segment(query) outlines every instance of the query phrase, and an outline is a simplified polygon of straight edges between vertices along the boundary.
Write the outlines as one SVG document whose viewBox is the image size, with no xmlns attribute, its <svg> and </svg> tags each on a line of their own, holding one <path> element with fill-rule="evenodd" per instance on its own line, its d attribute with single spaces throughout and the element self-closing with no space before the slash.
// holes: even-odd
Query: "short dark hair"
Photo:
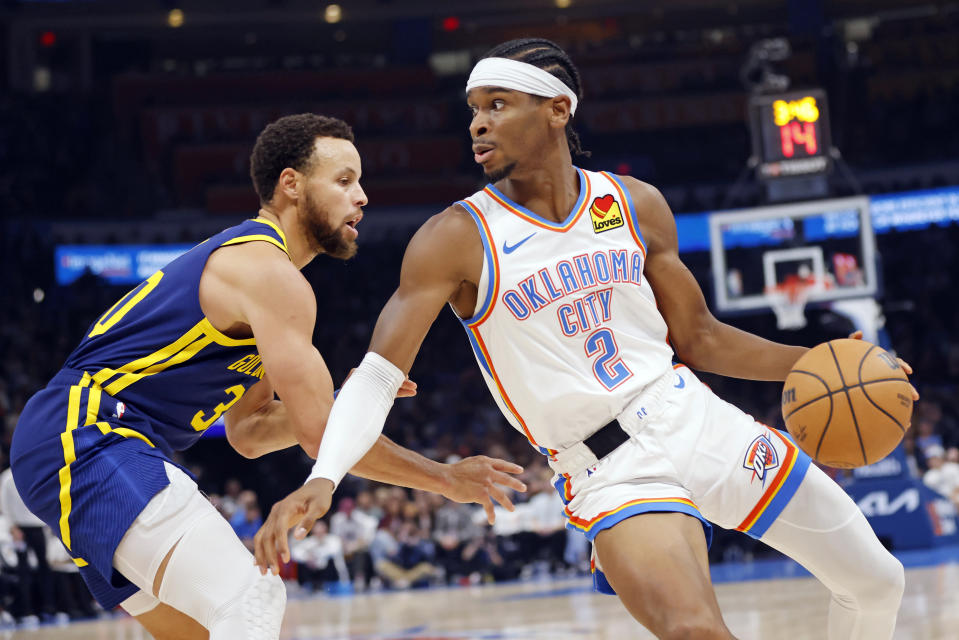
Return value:
<svg viewBox="0 0 959 640">
<path fill-rule="evenodd" d="M 343 139 L 354 143 L 354 136 L 351 127 L 341 119 L 310 113 L 304 113 L 282 117 L 268 125 L 257 137 L 250 159 L 250 173 L 254 188 L 262 203 L 268 203 L 273 199 L 275 188 L 280 175 L 285 168 L 289 167 L 301 172 L 309 170 L 313 150 L 316 139 L 320 137 L 329 137 Z"/>
<path fill-rule="evenodd" d="M 571 89 L 581 102 L 583 96 L 580 75 L 577 68 L 562 48 L 550 40 L 539 38 L 523 38 L 505 42 L 488 51 L 482 58 L 498 57 L 512 59 L 530 64 L 546 71 L 559 79 Z M 591 156 L 590 152 L 583 150 L 579 137 L 569 121 L 566 126 L 566 134 L 569 147 L 573 155 Z"/>
</svg>

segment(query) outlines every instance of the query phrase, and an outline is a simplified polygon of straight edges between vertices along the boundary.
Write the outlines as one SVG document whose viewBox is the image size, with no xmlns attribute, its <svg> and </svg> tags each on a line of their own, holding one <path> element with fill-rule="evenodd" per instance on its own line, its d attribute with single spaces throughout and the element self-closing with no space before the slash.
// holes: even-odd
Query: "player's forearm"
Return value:
<svg viewBox="0 0 959 640">
<path fill-rule="evenodd" d="M 351 470 L 352 474 L 375 481 L 443 494 L 449 484 L 447 472 L 448 466 L 429 459 L 413 451 L 400 446 L 385 436 L 381 435 L 373 447 Z"/>
<path fill-rule="evenodd" d="M 381 434 L 385 420 L 405 376 L 395 365 L 376 353 L 370 351 L 343 386 L 330 412 L 313 469 L 307 481 L 317 478 L 325 478 L 337 485 L 345 474 L 351 470 L 369 451 L 376 443 Z"/>
<path fill-rule="evenodd" d="M 696 340 L 681 348 L 677 348 L 677 355 L 687 364 L 694 369 L 742 379 L 774 381 L 783 381 L 792 366 L 808 349 L 804 347 L 785 345 L 773 342 L 717 321 L 708 330 L 701 333 Z"/>
<path fill-rule="evenodd" d="M 316 366 L 296 368 L 290 367 L 281 374 L 273 376 L 276 391 L 283 403 L 289 426 L 296 443 L 312 458 L 316 458 L 321 441 L 324 435 L 333 402 L 333 385 L 324 364 L 321 368 Z"/>
</svg>

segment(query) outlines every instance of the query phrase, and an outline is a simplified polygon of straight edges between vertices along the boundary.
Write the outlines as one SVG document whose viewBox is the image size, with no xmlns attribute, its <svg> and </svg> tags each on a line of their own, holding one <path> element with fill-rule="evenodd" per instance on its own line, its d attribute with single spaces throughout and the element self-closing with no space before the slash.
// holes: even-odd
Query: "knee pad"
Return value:
<svg viewBox="0 0 959 640">
<path fill-rule="evenodd" d="M 152 595 L 155 577 L 160 565 L 170 550 L 199 517 L 210 514 L 217 514 L 216 510 L 200 493 L 195 482 L 180 469 L 166 462 L 165 468 L 170 484 L 155 495 L 133 522 L 118 545 L 114 554 L 113 565 L 125 577 L 143 592 Z"/>
<path fill-rule="evenodd" d="M 160 600 L 194 618 L 210 631 L 210 640 L 278 640 L 286 599 L 285 586 L 280 578 L 270 573 L 263 576 L 254 565 L 253 557 L 236 536 L 229 524 L 214 511 L 197 519 L 182 537 L 171 555 L 158 594 Z"/>
<path fill-rule="evenodd" d="M 141 590 L 122 604 L 133 615 L 142 615 L 162 602 L 192 617 L 210 631 L 212 640 L 274 640 L 278 637 L 285 605 L 285 587 L 280 578 L 271 574 L 262 576 L 254 565 L 253 556 L 239 540 L 230 525 L 198 491 L 195 482 L 179 469 L 169 463 L 166 470 L 171 483 L 151 500 L 128 530 L 114 554 L 114 567 Z M 169 559 L 156 598 L 152 596 L 156 572 L 169 553 Z"/>
<path fill-rule="evenodd" d="M 217 609 L 210 623 L 210 640 L 231 640 L 235 639 L 254 640 L 275 640 L 279 638 L 286 601 L 286 589 L 281 579 L 270 572 L 263 576 L 254 568 L 255 575 L 241 595 Z"/>
</svg>

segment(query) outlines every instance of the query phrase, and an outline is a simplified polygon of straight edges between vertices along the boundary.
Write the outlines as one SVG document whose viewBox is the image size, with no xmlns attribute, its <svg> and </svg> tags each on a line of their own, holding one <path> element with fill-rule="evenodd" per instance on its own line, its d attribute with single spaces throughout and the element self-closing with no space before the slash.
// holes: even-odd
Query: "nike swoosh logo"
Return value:
<svg viewBox="0 0 959 640">
<path fill-rule="evenodd" d="M 674 388 L 681 389 L 685 387 L 685 380 L 678 374 L 676 374 L 678 379 L 678 383 L 674 386 Z"/>
<path fill-rule="evenodd" d="M 503 246 L 503 250 L 505 254 L 510 254 L 535 235 L 536 235 L 536 231 L 530 234 L 530 235 L 516 243 L 511 246 L 504 240 Z"/>
</svg>

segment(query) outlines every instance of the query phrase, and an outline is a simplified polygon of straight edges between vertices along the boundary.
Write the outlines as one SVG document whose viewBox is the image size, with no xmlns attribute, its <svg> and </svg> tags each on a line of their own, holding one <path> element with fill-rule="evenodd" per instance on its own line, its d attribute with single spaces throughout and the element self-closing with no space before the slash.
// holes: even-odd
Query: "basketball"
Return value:
<svg viewBox="0 0 959 640">
<path fill-rule="evenodd" d="M 838 468 L 851 468 L 871 464 L 887 456 L 901 441 L 910 423 L 913 405 L 911 387 L 906 374 L 895 358 L 879 347 L 861 340 L 838 339 L 816 346 L 798 360 L 786 378 L 781 403 L 786 427 L 800 448 L 821 464 Z"/>
</svg>

